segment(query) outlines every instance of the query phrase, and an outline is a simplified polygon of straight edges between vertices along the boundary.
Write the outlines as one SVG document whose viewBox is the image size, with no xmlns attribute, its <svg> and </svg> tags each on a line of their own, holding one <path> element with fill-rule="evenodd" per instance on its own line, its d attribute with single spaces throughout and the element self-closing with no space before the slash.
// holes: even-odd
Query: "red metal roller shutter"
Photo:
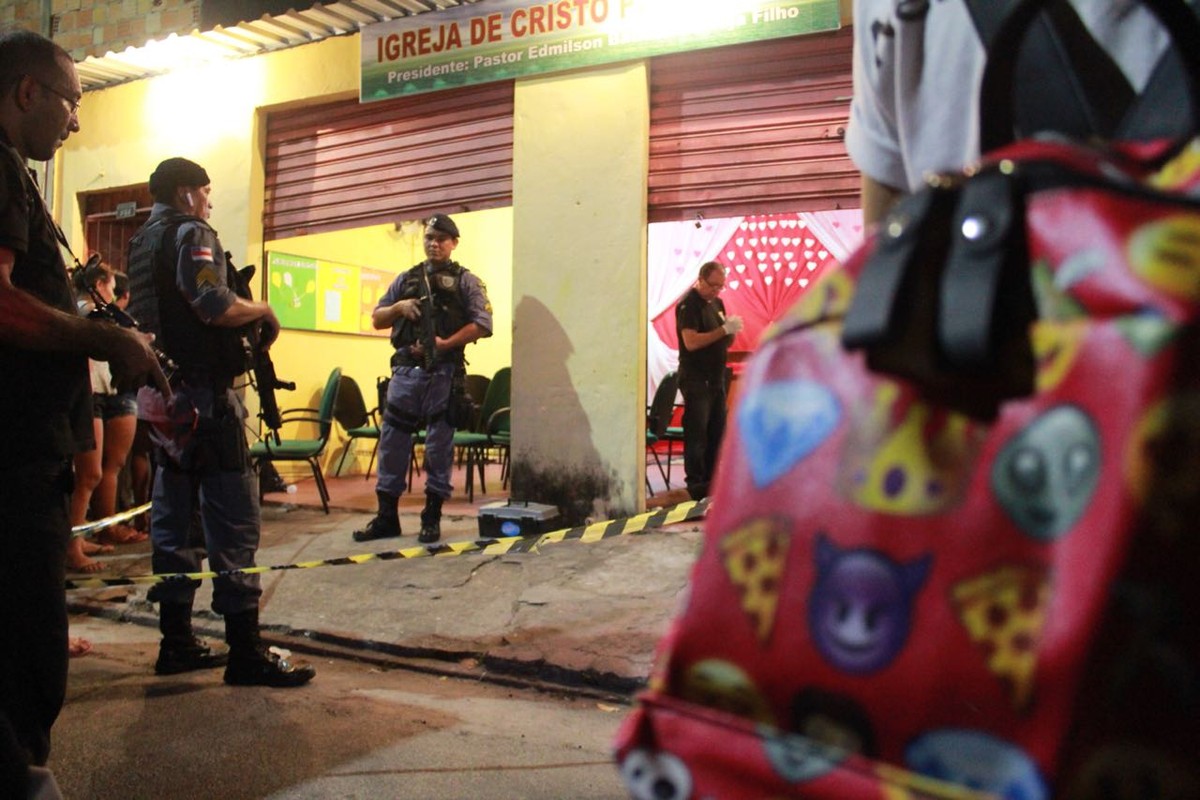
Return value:
<svg viewBox="0 0 1200 800">
<path fill-rule="evenodd" d="M 649 200 L 651 222 L 760 213 L 860 208 L 858 173 L 845 152 L 844 142 L 851 92 L 851 29 L 830 33 L 808 35 L 656 58 L 651 66 L 651 115 Z"/>
<path fill-rule="evenodd" d="M 271 113 L 267 122 L 266 196 L 264 226 L 266 240 L 422 218 L 438 210 L 450 213 L 511 205 L 513 84 L 509 81 L 365 104 L 352 100 Z"/>
</svg>

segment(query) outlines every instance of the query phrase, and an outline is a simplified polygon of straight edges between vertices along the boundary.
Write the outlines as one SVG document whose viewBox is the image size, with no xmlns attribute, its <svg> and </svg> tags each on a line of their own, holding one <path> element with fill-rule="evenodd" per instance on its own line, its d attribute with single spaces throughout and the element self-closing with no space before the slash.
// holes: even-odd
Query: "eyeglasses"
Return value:
<svg viewBox="0 0 1200 800">
<path fill-rule="evenodd" d="M 717 283 L 711 281 L 705 280 L 705 282 L 709 288 L 715 291 L 720 291 L 724 289 L 725 283 L 724 281 Z"/>
<path fill-rule="evenodd" d="M 76 116 L 80 107 L 82 98 L 75 99 L 46 82 L 36 77 L 30 76 L 42 87 L 65 101 L 68 105 L 71 115 Z"/>
</svg>

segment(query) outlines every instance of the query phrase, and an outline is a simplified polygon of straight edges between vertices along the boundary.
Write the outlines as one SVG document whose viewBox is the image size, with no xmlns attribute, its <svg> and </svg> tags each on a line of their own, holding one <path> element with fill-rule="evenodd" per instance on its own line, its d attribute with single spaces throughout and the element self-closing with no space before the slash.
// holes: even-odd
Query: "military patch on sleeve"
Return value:
<svg viewBox="0 0 1200 800">
<path fill-rule="evenodd" d="M 489 315 L 493 313 L 493 308 L 487 293 L 486 283 L 476 275 L 475 277 L 477 281 L 480 291 L 483 295 L 484 299 L 484 309 Z"/>
<path fill-rule="evenodd" d="M 200 290 L 217 286 L 219 282 L 215 271 L 212 267 L 206 266 L 197 271 L 195 281 L 197 289 Z"/>
<path fill-rule="evenodd" d="M 212 248 L 207 246 L 192 246 L 190 249 L 190 256 L 192 260 L 197 261 L 213 262 L 214 260 Z"/>
</svg>

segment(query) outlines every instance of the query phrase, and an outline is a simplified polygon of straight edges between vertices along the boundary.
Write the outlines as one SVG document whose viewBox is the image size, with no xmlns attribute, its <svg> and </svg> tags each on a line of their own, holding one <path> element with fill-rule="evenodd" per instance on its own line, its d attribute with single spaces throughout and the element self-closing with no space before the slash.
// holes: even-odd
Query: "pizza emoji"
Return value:
<svg viewBox="0 0 1200 800">
<path fill-rule="evenodd" d="M 740 594 L 741 606 L 748 616 L 759 640 L 765 644 L 772 632 L 785 565 L 790 533 L 782 521 L 773 519 L 758 519 L 750 522 L 726 535 L 720 543 L 725 568 L 731 581 Z"/>
<path fill-rule="evenodd" d="M 960 583 L 952 590 L 952 597 L 958 617 L 974 643 L 982 651 L 989 670 L 1004 684 L 1016 710 L 1020 711 L 1028 708 L 1033 695 L 1038 644 L 1045 622 L 1046 607 L 1049 600 L 1050 582 L 1044 568 L 1010 565 Z"/>
</svg>

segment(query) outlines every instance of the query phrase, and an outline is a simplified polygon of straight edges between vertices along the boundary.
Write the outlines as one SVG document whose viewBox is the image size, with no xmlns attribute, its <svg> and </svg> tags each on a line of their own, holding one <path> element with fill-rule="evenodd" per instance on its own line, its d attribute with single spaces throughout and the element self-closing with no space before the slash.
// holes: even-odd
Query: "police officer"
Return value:
<svg viewBox="0 0 1200 800">
<path fill-rule="evenodd" d="M 110 324 L 89 321 L 77 314 L 57 229 L 26 162 L 51 160 L 65 140 L 80 129 L 77 114 L 83 95 L 73 61 L 59 45 L 35 33 L 17 30 L 0 34 L 0 373 L 4 381 L 0 400 L 0 797 L 26 797 L 44 789 L 50 797 L 53 779 L 43 768 L 50 750 L 50 730 L 61 709 L 66 690 L 68 626 L 65 593 L 65 555 L 70 533 L 68 502 L 72 487 L 71 456 L 95 446 L 89 408 L 90 388 L 87 357 L 109 362 L 117 379 L 132 387 L 151 371 L 162 381 L 148 337 Z"/>
<path fill-rule="evenodd" d="M 711 260 L 700 267 L 697 280 L 676 306 L 676 320 L 679 356 L 679 386 L 684 402 L 682 425 L 684 434 L 685 479 L 690 498 L 697 500 L 707 496 L 726 422 L 726 356 L 734 335 L 744 327 L 740 316 L 726 316 L 723 301 L 718 297 L 725 285 L 726 273 L 724 265 Z"/>
<path fill-rule="evenodd" d="M 154 203 L 149 220 L 131 240 L 128 261 L 132 300 L 128 311 L 157 337 L 157 342 L 179 367 L 172 378 L 176 396 L 169 410 L 179 419 L 196 418 L 194 429 L 182 424 L 176 438 L 158 436 L 151 513 L 152 564 L 156 573 L 196 572 L 206 551 L 213 571 L 252 567 L 260 536 L 260 508 L 243 427 L 246 410 L 232 385 L 248 366 L 243 336 L 248 325 L 258 327 L 262 347 L 269 347 L 279 333 L 279 322 L 269 305 L 238 295 L 238 279 L 213 228 L 206 221 L 211 213 L 209 176 L 201 166 L 184 158 L 170 158 L 160 163 L 148 181 Z M 196 581 L 171 581 L 155 585 L 151 598 L 160 603 L 161 644 L 155 670 L 162 675 L 225 665 L 224 682 L 235 685 L 298 686 L 308 682 L 316 672 L 310 665 L 289 663 L 264 647 L 259 636 L 260 577 L 236 572 L 214 578 L 212 608 L 224 616 L 228 652 L 215 652 L 192 633 L 191 618 Z M 196 504 L 203 522 L 203 544 L 190 537 Z"/>
<path fill-rule="evenodd" d="M 373 312 L 372 321 L 376 329 L 392 328 L 391 343 L 396 348 L 381 431 L 377 488 L 378 512 L 365 528 L 352 534 L 356 542 L 401 535 L 397 503 L 405 488 L 405 475 L 411 456 L 413 434 L 423 427 L 427 429 L 425 442 L 426 494 L 418 539 L 422 544 L 439 541 L 442 503 L 451 493 L 450 476 L 458 401 L 465 372 L 464 346 L 492 334 L 492 310 L 482 281 L 450 258 L 460 239 L 456 223 L 446 214 L 436 214 L 428 220 L 423 234 L 426 260 L 396 277 Z M 429 342 L 433 343 L 435 351 L 427 361 Z M 421 308 L 432 308 L 432 320 Z"/>
</svg>

